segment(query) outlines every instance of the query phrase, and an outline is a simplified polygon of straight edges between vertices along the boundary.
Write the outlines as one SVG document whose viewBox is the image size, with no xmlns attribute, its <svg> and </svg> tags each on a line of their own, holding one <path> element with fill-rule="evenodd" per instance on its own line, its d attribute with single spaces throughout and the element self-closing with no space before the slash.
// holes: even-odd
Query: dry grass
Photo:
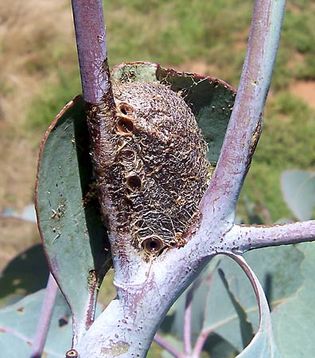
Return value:
<svg viewBox="0 0 315 358">
<path fill-rule="evenodd" d="M 56 71 L 50 71 L 51 66 L 55 66 L 59 59 L 67 62 L 73 55 L 66 49 L 71 39 L 72 26 L 71 11 L 65 11 L 69 2 L 62 0 L 57 1 L 35 0 L 24 1 L 20 0 L 11 0 L 10 2 L 2 1 L 0 5 L 0 125 L 0 164 L 1 168 L 0 185 L 0 207 L 7 205 L 22 206 L 32 199 L 32 190 L 37 149 L 33 148 L 23 129 L 26 118 L 26 114 L 31 100 L 41 89 L 46 81 L 52 81 L 51 77 L 56 75 Z"/>
<path fill-rule="evenodd" d="M 56 63 L 63 62 L 63 66 L 74 62 L 75 54 L 72 38 L 72 20 L 68 1 L 64 0 L 49 1 L 45 0 L 12 0 L 0 2 L 0 166 L 1 170 L 0 181 L 0 210 L 8 206 L 20 209 L 32 201 L 38 148 L 39 136 L 24 132 L 25 123 L 31 100 L 36 96 L 47 81 L 53 81 L 53 76 L 56 76 Z M 2 264 L 19 251 L 33 243 L 36 231 L 33 225 L 20 223 L 0 219 L 0 244 L 2 249 L 0 259 Z M 54 65 L 54 71 L 50 70 Z"/>
</svg>

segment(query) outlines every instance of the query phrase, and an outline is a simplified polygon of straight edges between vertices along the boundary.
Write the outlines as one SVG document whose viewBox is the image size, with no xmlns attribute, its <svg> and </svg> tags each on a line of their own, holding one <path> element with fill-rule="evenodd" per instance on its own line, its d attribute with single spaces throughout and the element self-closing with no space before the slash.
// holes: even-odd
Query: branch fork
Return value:
<svg viewBox="0 0 315 358">
<path fill-rule="evenodd" d="M 128 243 L 128 237 L 119 237 L 114 231 L 110 234 L 111 246 L 114 264 L 117 296 L 97 319 L 80 341 L 77 348 L 81 358 L 112 357 L 118 354 L 122 357 L 145 357 L 158 327 L 171 305 L 196 277 L 213 256 L 219 253 L 232 255 L 241 254 L 248 250 L 269 246 L 315 240 L 315 221 L 268 227 L 247 227 L 234 224 L 234 213 L 241 188 L 250 165 L 251 159 L 260 136 L 263 110 L 270 83 L 274 61 L 276 56 L 285 4 L 285 0 L 256 0 L 253 15 L 247 53 L 235 102 L 218 163 L 213 176 L 200 204 L 201 218 L 197 229 L 184 247 L 168 250 L 149 262 L 145 262 Z M 107 61 L 106 40 L 101 0 L 72 0 L 79 60 L 84 98 L 93 114 L 87 117 L 90 121 L 92 149 L 96 165 L 95 169 L 102 183 L 102 146 L 110 145 L 101 135 L 104 123 L 102 114 L 113 120 L 116 113 L 111 86 Z M 192 351 L 188 326 L 185 335 L 185 354 L 189 355 Z M 100 190 L 100 202 L 102 206 L 106 194 Z M 190 318 L 188 303 L 185 319 L 189 325 Z M 107 219 L 111 220 L 109 207 L 105 205 L 103 211 L 109 213 Z"/>
</svg>

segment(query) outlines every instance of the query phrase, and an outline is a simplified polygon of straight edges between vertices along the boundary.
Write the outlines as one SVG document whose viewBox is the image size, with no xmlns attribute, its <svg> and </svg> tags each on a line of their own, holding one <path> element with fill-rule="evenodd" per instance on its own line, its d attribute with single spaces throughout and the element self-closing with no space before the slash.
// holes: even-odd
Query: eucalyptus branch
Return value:
<svg viewBox="0 0 315 358">
<path fill-rule="evenodd" d="M 55 280 L 51 273 L 49 276 L 44 298 L 41 309 L 40 316 L 36 330 L 35 336 L 32 345 L 32 349 L 31 358 L 38 358 L 42 356 L 43 351 L 47 337 L 48 332 L 54 308 L 56 298 L 58 291 L 58 287 Z"/>
<path fill-rule="evenodd" d="M 104 221 L 107 221 L 109 215 L 113 215 L 107 204 L 107 196 L 106 189 L 102 184 L 106 175 L 104 164 L 105 159 L 104 154 L 104 147 L 109 146 L 109 142 L 106 136 L 107 131 L 106 124 L 114 121 L 116 112 L 110 77 L 107 55 L 106 33 L 103 12 L 102 0 L 72 0 L 72 4 L 78 56 L 83 94 L 86 105 L 87 123 L 90 136 L 90 146 L 92 156 L 94 173 L 98 183 L 98 199 Z M 112 246 L 112 255 L 115 259 L 115 250 Z"/>
<path fill-rule="evenodd" d="M 195 286 L 194 288 L 194 284 L 193 286 L 188 292 L 186 296 L 185 306 L 184 317 L 183 338 L 184 346 L 184 352 L 187 356 L 191 354 L 192 349 L 191 342 L 191 333 L 192 313 L 192 304 Z"/>
<path fill-rule="evenodd" d="M 285 8 L 285 0 L 276 1 L 270 0 L 256 0 L 254 8 L 247 52 L 237 93 L 234 106 L 227 130 L 217 166 L 201 205 L 205 225 L 209 225 L 213 216 L 219 219 L 229 219 L 233 221 L 234 212 L 242 185 L 250 165 L 252 156 L 259 138 L 261 130 L 262 114 L 267 94 L 269 89 L 273 67 L 278 47 L 283 16 Z"/>
<path fill-rule="evenodd" d="M 176 348 L 172 346 L 172 344 L 165 339 L 165 338 L 158 334 L 157 333 L 154 337 L 154 341 L 161 347 L 169 353 L 174 357 L 176 358 L 180 358 L 182 355 Z"/>
<path fill-rule="evenodd" d="M 114 282 L 117 292 L 117 296 L 91 326 L 77 346 L 80 358 L 89 358 L 112 357 L 118 354 L 121 358 L 134 356 L 145 357 L 158 327 L 172 304 L 197 276 L 202 269 L 217 252 L 230 250 L 232 242 L 225 243 L 224 240 L 231 230 L 236 202 L 260 133 L 261 115 L 268 90 L 274 61 L 277 49 L 285 1 L 256 0 L 248 51 L 243 71 L 239 90 L 217 168 L 201 204 L 201 224 L 192 230 L 184 247 L 165 250 L 161 255 L 145 260 L 132 244 L 132 238 L 128 230 L 117 229 L 117 218 L 120 214 L 112 203 L 107 190 L 111 183 L 116 180 L 115 173 L 106 172 L 104 163 L 111 163 L 115 154 L 114 144 L 108 133 L 113 132 L 116 111 L 111 88 L 107 63 L 104 27 L 100 0 L 94 1 L 72 0 L 73 7 L 83 90 L 85 100 L 91 104 L 87 112 L 95 172 L 99 182 L 99 199 L 103 214 L 108 219 L 115 275 Z"/>
<path fill-rule="evenodd" d="M 103 13 L 102 0 L 72 0 L 72 5 L 78 56 L 81 79 L 84 100 L 88 103 L 94 104 L 98 104 L 102 102 L 104 95 L 111 92 L 111 88 L 107 58 L 106 36 Z"/>
<path fill-rule="evenodd" d="M 268 226 L 257 226 L 235 225 L 226 237 L 226 241 L 232 240 L 231 246 L 233 249 L 242 253 L 251 250 L 264 247 L 286 245 L 306 242 L 315 241 L 315 220 L 310 220 L 312 221 L 298 222 L 288 224 Z"/>
<path fill-rule="evenodd" d="M 193 358 L 199 358 L 202 352 L 202 350 L 210 334 L 213 333 L 213 329 L 214 328 L 210 327 L 207 329 L 203 329 L 200 333 L 197 339 L 193 350 L 192 357 Z"/>
</svg>

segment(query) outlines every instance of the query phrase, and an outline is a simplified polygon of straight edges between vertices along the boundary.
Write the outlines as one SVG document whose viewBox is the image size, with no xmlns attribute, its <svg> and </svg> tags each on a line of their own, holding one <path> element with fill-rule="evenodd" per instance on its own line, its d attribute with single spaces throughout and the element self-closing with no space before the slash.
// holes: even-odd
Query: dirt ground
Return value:
<svg viewBox="0 0 315 358">
<path fill-rule="evenodd" d="M 307 104 L 311 107 L 315 109 L 315 81 L 299 81 L 294 84 L 290 89 L 292 93 L 293 94 L 300 99 L 301 99 Z"/>
</svg>

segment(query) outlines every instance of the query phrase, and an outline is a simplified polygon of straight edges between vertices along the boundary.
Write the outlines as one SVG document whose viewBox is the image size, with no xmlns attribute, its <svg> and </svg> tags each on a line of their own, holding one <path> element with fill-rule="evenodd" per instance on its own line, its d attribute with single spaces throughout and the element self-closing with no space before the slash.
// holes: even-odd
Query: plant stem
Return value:
<svg viewBox="0 0 315 358">
<path fill-rule="evenodd" d="M 120 357 L 145 357 L 158 327 L 170 306 L 196 277 L 204 266 L 219 249 L 233 224 L 233 215 L 237 199 L 259 136 L 261 116 L 270 81 L 273 64 L 277 49 L 284 5 L 284 1 L 256 0 L 248 51 L 241 79 L 240 87 L 216 171 L 201 205 L 202 216 L 201 225 L 182 248 L 167 251 L 154 260 L 144 261 L 130 245 L 129 233 L 115 241 L 115 233 L 113 229 L 110 234 L 115 272 L 114 284 L 117 290 L 117 299 L 113 300 L 100 316 L 95 321 L 78 344 L 78 352 L 82 358 L 112 357 L 119 351 Z M 85 23 L 90 23 L 93 12 L 84 7 L 92 1 L 73 0 L 82 83 L 85 100 L 93 104 L 91 114 L 88 118 L 94 163 L 99 182 L 103 183 L 106 176 L 102 160 L 106 160 L 103 148 L 107 145 L 107 152 L 111 152 L 110 141 L 106 134 L 107 124 L 116 116 L 109 79 L 108 67 L 106 61 L 106 51 L 102 46 L 99 52 L 94 50 L 87 39 L 81 38 L 91 36 Z M 106 188 L 102 189 L 100 184 L 100 201 L 103 212 L 108 215 L 108 221 L 114 220 L 116 214 L 107 197 Z M 98 25 L 92 28 L 92 42 L 99 32 L 102 19 L 96 15 Z M 185 356 L 169 347 L 175 357 Z M 85 63 L 90 63 L 92 74 L 86 73 L 88 67 Z M 105 69 L 106 76 L 100 69 Z M 100 7 L 102 2 L 96 0 Z M 96 89 L 100 80 L 101 85 Z"/>
<path fill-rule="evenodd" d="M 180 358 L 182 355 L 181 353 L 177 351 L 175 347 L 174 348 L 170 342 L 169 342 L 159 334 L 155 334 L 154 339 L 155 342 L 161 347 L 169 353 L 174 357 L 176 358 Z"/>
<path fill-rule="evenodd" d="M 192 304 L 194 289 L 194 285 L 188 292 L 186 296 L 185 307 L 184 318 L 183 339 L 184 347 L 184 351 L 185 355 L 189 356 L 190 355 L 192 350 L 191 341 L 191 330 L 192 310 Z"/>
<path fill-rule="evenodd" d="M 299 222 L 281 225 L 265 226 L 257 226 L 235 225 L 228 235 L 226 237 L 226 241 L 230 238 L 235 242 L 234 249 L 237 244 L 237 251 L 242 252 L 259 248 L 274 246 L 286 245 L 314 241 L 315 239 L 315 220 L 310 220 L 312 221 Z"/>
<path fill-rule="evenodd" d="M 111 91 L 111 85 L 109 77 L 109 72 L 107 60 L 106 34 L 105 29 L 102 2 L 102 0 L 72 0 L 72 5 L 78 55 L 83 94 L 84 100 L 89 103 L 93 104 L 97 104 L 101 103 L 104 95 Z"/>
<path fill-rule="evenodd" d="M 212 327 L 208 329 L 203 329 L 200 333 L 197 339 L 194 347 L 193 352 L 191 356 L 193 358 L 199 358 L 201 354 L 203 347 L 208 337 L 213 331 Z"/>
<path fill-rule="evenodd" d="M 36 333 L 33 341 L 32 348 L 31 358 L 41 358 L 44 348 L 48 332 L 53 311 L 58 290 L 58 287 L 55 280 L 50 273 L 48 280 L 44 298 L 41 309 L 40 316 L 36 330 Z"/>
<path fill-rule="evenodd" d="M 285 8 L 285 0 L 256 0 L 254 8 L 247 51 L 236 98 L 216 169 L 201 204 L 201 209 L 205 219 L 204 225 L 211 225 L 211 217 L 215 216 L 220 219 L 224 219 L 233 222 L 235 209 L 242 185 L 250 165 L 252 156 L 260 136 L 261 128 L 262 114 L 270 84 L 273 67 L 278 47 L 283 16 Z"/>
<path fill-rule="evenodd" d="M 102 4 L 102 0 L 72 0 L 72 5 L 77 47 L 83 95 L 84 99 L 87 103 L 86 110 L 94 172 L 97 179 L 101 183 L 104 179 L 104 147 L 108 147 L 108 142 L 106 138 L 106 123 L 114 120 L 115 114 L 115 105 L 113 96 L 107 57 L 107 53 L 106 36 Z M 104 206 L 104 198 L 102 185 L 98 187 L 98 197 L 101 208 Z M 103 216 L 108 216 L 103 211 Z"/>
</svg>

